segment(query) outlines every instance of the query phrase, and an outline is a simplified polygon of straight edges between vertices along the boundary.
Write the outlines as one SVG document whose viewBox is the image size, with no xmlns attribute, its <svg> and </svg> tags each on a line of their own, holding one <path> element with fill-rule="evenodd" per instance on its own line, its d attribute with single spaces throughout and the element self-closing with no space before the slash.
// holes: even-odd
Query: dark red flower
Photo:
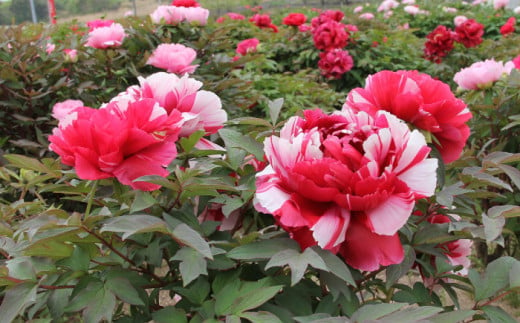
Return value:
<svg viewBox="0 0 520 323">
<path fill-rule="evenodd" d="M 348 41 L 349 35 L 347 32 L 344 24 L 332 20 L 326 22 L 313 29 L 313 39 L 316 49 L 327 51 L 338 48 L 342 48 L 346 46 Z"/>
<path fill-rule="evenodd" d="M 300 13 L 290 13 L 285 17 L 283 18 L 282 23 L 286 25 L 295 26 L 299 26 L 303 24 L 307 21 L 307 17 L 304 14 Z"/>
<path fill-rule="evenodd" d="M 259 27 L 262 28 L 271 28 L 274 32 L 278 32 L 278 29 L 276 25 L 272 24 L 271 17 L 267 14 L 254 14 L 249 20 Z"/>
<path fill-rule="evenodd" d="M 504 25 L 500 28 L 500 32 L 504 37 L 514 32 L 515 31 L 515 27 L 516 21 L 515 17 L 510 17 Z"/>
<path fill-rule="evenodd" d="M 443 57 L 444 57 L 453 49 L 454 45 L 454 34 L 452 30 L 442 25 L 438 25 L 430 34 L 427 35 L 427 39 L 424 50 L 425 58 L 431 61 L 436 63 L 440 63 Z"/>
<path fill-rule="evenodd" d="M 463 45 L 467 48 L 474 47 L 478 45 L 483 41 L 482 37 L 484 33 L 484 25 L 479 23 L 473 19 L 468 19 L 455 28 L 455 33 L 456 31 L 456 36 L 455 40 Z"/>
<path fill-rule="evenodd" d="M 311 20 L 311 24 L 313 28 L 317 28 L 320 25 L 328 21 L 333 20 L 331 21 L 341 22 L 344 17 L 344 13 L 340 11 L 334 10 L 327 10 L 323 12 L 321 12 L 319 16 L 314 18 Z"/>
</svg>

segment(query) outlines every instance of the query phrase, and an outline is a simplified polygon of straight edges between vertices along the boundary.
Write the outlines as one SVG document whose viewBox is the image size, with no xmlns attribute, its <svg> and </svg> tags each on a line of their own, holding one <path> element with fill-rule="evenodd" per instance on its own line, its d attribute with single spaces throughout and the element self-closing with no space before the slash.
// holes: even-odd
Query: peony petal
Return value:
<svg viewBox="0 0 520 323">
<path fill-rule="evenodd" d="M 395 194 L 391 196 L 379 206 L 374 209 L 366 211 L 368 218 L 373 230 L 376 234 L 389 236 L 395 234 L 407 221 L 414 207 L 414 199 L 413 194 L 407 193 L 402 193 L 398 194 Z"/>
<path fill-rule="evenodd" d="M 402 173 L 398 175 L 398 178 L 407 184 L 410 189 L 421 198 L 424 197 L 428 197 L 433 195 L 435 191 L 437 179 L 436 173 L 438 161 L 437 159 L 429 158 L 424 160 Z"/>
<path fill-rule="evenodd" d="M 320 247 L 329 250 L 337 246 L 345 240 L 345 236 L 350 220 L 350 213 L 348 210 L 338 207 L 332 207 L 325 212 L 311 229 L 313 232 L 313 237 Z"/>
</svg>

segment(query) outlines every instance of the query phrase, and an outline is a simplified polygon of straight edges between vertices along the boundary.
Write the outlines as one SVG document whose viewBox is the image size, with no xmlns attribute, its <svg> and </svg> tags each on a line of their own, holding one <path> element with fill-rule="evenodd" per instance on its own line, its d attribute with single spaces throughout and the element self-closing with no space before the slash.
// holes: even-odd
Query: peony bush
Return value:
<svg viewBox="0 0 520 323">
<path fill-rule="evenodd" d="M 520 84 L 517 15 L 505 1 L 446 2 L 391 0 L 333 8 L 245 8 L 216 17 L 204 1 L 174 0 L 147 16 L 52 25 L 2 26 L 0 53 L 0 309 L 2 322 L 474 322 L 515 322 L 518 318 L 520 215 Z"/>
</svg>

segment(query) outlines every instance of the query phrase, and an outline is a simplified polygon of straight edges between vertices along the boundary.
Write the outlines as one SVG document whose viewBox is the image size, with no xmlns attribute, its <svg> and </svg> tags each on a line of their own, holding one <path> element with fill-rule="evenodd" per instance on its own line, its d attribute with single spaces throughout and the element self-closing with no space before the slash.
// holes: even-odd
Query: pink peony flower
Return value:
<svg viewBox="0 0 520 323">
<path fill-rule="evenodd" d="M 200 5 L 197 1 L 193 0 L 173 0 L 171 4 L 172 6 L 183 7 L 200 7 Z"/>
<path fill-rule="evenodd" d="M 225 21 L 226 19 L 237 20 L 245 20 L 245 16 L 242 15 L 237 13 L 231 12 L 230 12 L 225 15 L 220 17 L 216 20 L 217 23 L 221 23 Z"/>
<path fill-rule="evenodd" d="M 432 195 L 435 191 L 437 160 L 426 158 L 430 150 L 427 146 L 423 135 L 417 130 L 410 132 L 406 124 L 387 112 L 381 111 L 372 117 L 364 112 L 355 113 L 349 109 L 328 116 L 318 109 L 304 111 L 304 117 L 291 117 L 282 129 L 279 136 L 270 136 L 264 141 L 265 153 L 270 165 L 257 174 L 254 205 L 257 210 L 273 215 L 279 225 L 304 248 L 317 245 L 334 253 L 340 253 L 349 265 L 360 270 L 373 271 L 382 266 L 398 263 L 403 260 L 404 254 L 397 232 L 407 221 L 413 209 L 416 199 Z"/>
<path fill-rule="evenodd" d="M 237 44 L 236 53 L 245 56 L 246 54 L 256 52 L 258 46 L 260 42 L 257 38 L 249 38 L 251 39 L 246 39 L 242 41 Z"/>
<path fill-rule="evenodd" d="M 299 26 L 298 25 L 298 29 L 301 33 L 302 32 L 312 31 L 312 26 L 308 24 L 303 24 Z"/>
<path fill-rule="evenodd" d="M 477 62 L 468 67 L 462 69 L 454 75 L 454 80 L 458 85 L 461 88 L 465 90 L 475 90 L 488 88 L 492 86 L 494 82 L 500 79 L 504 75 L 508 75 L 514 67 L 514 63 L 510 62 L 505 64 L 501 61 L 498 62 L 493 59 L 488 59 L 488 60 Z"/>
<path fill-rule="evenodd" d="M 392 9 L 396 8 L 399 6 L 399 2 L 398 2 L 394 0 L 384 0 L 378 7 L 377 11 L 379 12 L 384 11 L 388 11 Z"/>
<path fill-rule="evenodd" d="M 199 65 L 190 65 L 196 58 L 196 51 L 193 49 L 180 44 L 160 44 L 153 52 L 145 64 L 167 70 L 167 72 L 179 74 L 189 73 L 190 74 L 194 72 Z"/>
<path fill-rule="evenodd" d="M 326 52 L 322 52 L 319 54 L 320 58 L 318 65 L 321 71 L 321 74 L 327 77 L 338 79 L 347 72 L 352 69 L 353 65 L 353 59 L 349 52 L 345 50 L 339 49 L 334 49 Z"/>
<path fill-rule="evenodd" d="M 52 117 L 58 120 L 59 121 L 64 120 L 69 114 L 73 113 L 76 109 L 84 106 L 83 102 L 80 100 L 73 100 L 69 99 L 62 102 L 59 102 L 54 105 L 52 109 Z"/>
<path fill-rule="evenodd" d="M 61 158 L 62 163 L 74 167 L 79 178 L 89 180 L 95 180 L 114 177 L 118 179 L 122 184 L 129 185 L 133 188 L 146 191 L 158 189 L 159 185 L 133 180 L 146 175 L 168 176 L 169 172 L 165 168 L 177 155 L 175 143 L 179 132 L 182 121 L 181 114 L 177 111 L 169 114 L 153 100 L 143 99 L 128 104 L 127 109 L 122 111 L 110 104 L 102 109 L 94 109 L 87 107 L 79 107 L 62 119 L 49 138 L 51 150 L 57 153 Z"/>
<path fill-rule="evenodd" d="M 320 25 L 313 30 L 313 40 L 316 48 L 320 50 L 328 51 L 337 48 L 341 48 L 346 47 L 349 36 L 347 32 L 344 24 L 337 22 L 333 20 L 329 20 Z"/>
<path fill-rule="evenodd" d="M 353 13 L 359 13 L 364 10 L 362 9 L 365 7 L 361 6 L 357 6 L 353 9 Z"/>
<path fill-rule="evenodd" d="M 89 28 L 89 32 L 90 32 L 97 28 L 102 27 L 108 27 L 112 25 L 112 24 L 116 22 L 112 20 L 97 19 L 95 20 L 89 21 L 88 20 L 87 25 Z"/>
<path fill-rule="evenodd" d="M 307 17 L 304 14 L 300 13 L 290 13 L 285 17 L 283 18 L 282 23 L 282 24 L 292 26 L 299 26 L 303 24 L 307 21 Z"/>
<path fill-rule="evenodd" d="M 454 17 L 454 23 L 455 27 L 459 26 L 460 25 L 465 22 L 465 21 L 469 19 L 465 16 L 461 15 Z"/>
<path fill-rule="evenodd" d="M 455 31 L 456 35 L 455 40 L 460 43 L 461 43 L 467 48 L 478 46 L 483 41 L 482 37 L 484 33 L 484 25 L 477 22 L 473 19 L 468 19 L 456 27 Z"/>
<path fill-rule="evenodd" d="M 152 22 L 159 24 L 163 22 L 167 24 L 177 24 L 184 20 L 184 11 L 182 7 L 168 6 L 163 5 L 157 7 L 150 15 Z"/>
<path fill-rule="evenodd" d="M 506 8 L 506 7 L 509 3 L 509 0 L 493 0 L 493 6 L 495 10 Z"/>
<path fill-rule="evenodd" d="M 452 7 L 444 7 L 442 8 L 444 12 L 449 13 L 456 13 L 457 11 L 457 9 Z"/>
<path fill-rule="evenodd" d="M 359 111 L 365 111 L 372 115 L 376 115 L 379 110 L 386 110 L 412 125 L 416 128 L 431 133 L 435 138 L 433 143 L 440 153 L 445 163 L 450 163 L 458 159 L 470 134 L 470 129 L 466 123 L 472 116 L 463 101 L 456 98 L 447 84 L 432 78 L 428 75 L 414 71 L 383 71 L 367 77 L 365 87 L 353 89 L 348 95 L 343 109 L 353 109 Z"/>
<path fill-rule="evenodd" d="M 511 61 L 516 69 L 520 69 L 520 55 L 519 55 L 516 57 Z"/>
<path fill-rule="evenodd" d="M 189 8 L 184 8 L 184 20 L 187 22 L 192 23 L 196 23 L 203 26 L 207 24 L 207 22 L 209 15 L 209 10 L 204 8 L 196 7 L 187 7 Z"/>
<path fill-rule="evenodd" d="M 359 18 L 362 19 L 367 20 L 371 20 L 375 18 L 374 14 L 370 13 L 364 13 L 360 15 Z"/>
<path fill-rule="evenodd" d="M 410 5 L 406 6 L 405 6 L 403 10 L 407 13 L 412 15 L 416 15 L 420 13 L 421 11 L 418 6 Z"/>
<path fill-rule="evenodd" d="M 130 86 L 126 92 L 121 93 L 110 101 L 116 103 L 120 110 L 124 111 L 130 103 L 138 100 L 147 98 L 154 99 L 169 114 L 175 111 L 180 111 L 184 122 L 179 135 L 183 137 L 187 137 L 197 130 L 204 130 L 208 135 L 217 132 L 227 120 L 227 114 L 222 108 L 221 100 L 215 93 L 208 91 L 200 90 L 202 83 L 185 75 L 180 78 L 174 74 L 159 72 L 145 78 L 139 77 L 140 86 Z"/>
<path fill-rule="evenodd" d="M 78 58 L 77 57 L 78 53 L 76 49 L 64 49 L 65 61 L 68 62 L 73 63 L 77 62 Z"/>
<path fill-rule="evenodd" d="M 402 0 L 401 2 L 402 4 L 406 4 L 410 5 L 415 4 L 415 0 Z"/>
<path fill-rule="evenodd" d="M 49 54 L 50 54 L 55 50 L 56 46 L 55 44 L 51 43 L 47 43 L 46 46 L 46 53 Z"/>
<path fill-rule="evenodd" d="M 121 46 L 123 41 L 126 36 L 125 31 L 122 25 L 118 23 L 113 23 L 108 26 L 96 27 L 91 31 L 89 32 L 87 42 L 84 46 L 91 47 L 101 49 L 112 48 Z"/>
<path fill-rule="evenodd" d="M 520 14 L 520 6 L 518 6 L 514 8 L 513 11 L 515 14 Z"/>
</svg>

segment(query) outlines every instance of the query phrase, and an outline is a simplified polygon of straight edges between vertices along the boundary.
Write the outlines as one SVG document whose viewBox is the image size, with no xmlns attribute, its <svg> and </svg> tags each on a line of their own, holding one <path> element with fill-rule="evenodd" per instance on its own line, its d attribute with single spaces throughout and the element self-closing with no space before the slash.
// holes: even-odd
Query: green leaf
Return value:
<svg viewBox="0 0 520 323">
<path fill-rule="evenodd" d="M 110 322 L 116 305 L 116 298 L 113 293 L 108 290 L 104 288 L 100 288 L 97 292 L 92 302 L 87 305 L 83 311 L 83 317 L 86 323 L 97 323 L 105 319 Z"/>
<path fill-rule="evenodd" d="M 269 112 L 272 124 L 272 125 L 276 125 L 280 112 L 284 102 L 284 98 L 278 98 L 272 101 L 269 100 L 268 103 Z"/>
<path fill-rule="evenodd" d="M 458 310 L 460 311 L 456 311 L 441 313 L 429 318 L 428 317 L 428 322 L 435 323 L 453 323 L 462 322 L 467 318 L 475 314 L 476 312 L 477 311 L 467 310 Z"/>
<path fill-rule="evenodd" d="M 127 303 L 134 305 L 145 305 L 139 296 L 139 294 L 135 288 L 130 282 L 129 280 L 123 277 L 110 277 L 105 284 L 105 288 L 109 290 L 116 296 L 120 299 Z"/>
<path fill-rule="evenodd" d="M 25 309 L 30 305 L 36 302 L 38 284 L 32 282 L 28 282 L 19 284 L 7 290 L 3 298 L 3 302 L 0 306 L 1 320 L 3 322 L 12 322 L 18 315 L 22 314 Z"/>
<path fill-rule="evenodd" d="M 140 211 L 141 211 L 152 206 L 158 202 L 155 199 L 150 193 L 137 190 L 135 194 L 136 194 L 135 198 L 130 208 L 130 213 L 134 213 Z"/>
<path fill-rule="evenodd" d="M 184 287 L 197 278 L 201 275 L 207 275 L 207 263 L 203 256 L 198 252 L 192 248 L 188 247 L 183 247 L 169 260 L 176 260 L 181 261 L 179 268 L 183 281 L 183 285 Z"/>
<path fill-rule="evenodd" d="M 168 306 L 158 311 L 152 313 L 152 317 L 154 322 L 159 323 L 187 323 L 187 316 L 184 310 L 176 308 L 172 306 Z"/>
<path fill-rule="evenodd" d="M 278 293 L 283 286 L 277 285 L 278 286 L 265 287 L 259 288 L 248 292 L 238 297 L 229 308 L 229 312 L 239 315 L 241 313 L 258 307 L 272 298 Z"/>
<path fill-rule="evenodd" d="M 502 308 L 494 306 L 487 306 L 481 307 L 485 314 L 488 318 L 488 322 L 493 323 L 517 323 L 518 321 L 507 313 Z"/>
<path fill-rule="evenodd" d="M 281 267 L 288 265 L 291 270 L 291 286 L 293 286 L 301 280 L 309 264 L 315 268 L 327 271 L 329 270 L 320 256 L 310 248 L 306 248 L 303 254 L 293 249 L 289 249 L 283 250 L 273 255 L 266 265 L 265 268 L 266 270 L 273 267 Z"/>
<path fill-rule="evenodd" d="M 193 132 L 189 137 L 184 137 L 179 139 L 179 142 L 181 146 L 185 152 L 190 152 L 199 140 L 204 136 L 205 132 L 206 131 L 200 130 Z"/>
<path fill-rule="evenodd" d="M 500 206 L 495 206 L 490 208 L 487 213 L 488 213 L 488 216 L 492 218 L 503 217 L 509 218 L 514 217 L 520 217 L 520 206 L 514 205 L 498 205 Z"/>
<path fill-rule="evenodd" d="M 188 299 L 192 303 L 197 305 L 201 305 L 205 302 L 206 298 L 210 292 L 211 287 L 209 283 L 205 277 L 199 276 L 199 278 L 187 288 L 178 287 L 174 287 L 173 290 L 177 293 Z"/>
<path fill-rule="evenodd" d="M 286 238 L 279 238 L 277 239 L 261 240 L 234 248 L 227 253 L 228 258 L 243 260 L 263 260 L 271 258 L 272 256 L 281 251 L 288 249 L 300 250 L 299 244 L 292 239 Z"/>
<path fill-rule="evenodd" d="M 129 215 L 121 216 L 114 218 L 108 220 L 101 228 L 100 232 L 116 232 L 123 233 L 122 238 L 123 240 L 134 234 L 138 233 L 151 232 L 159 232 L 168 233 L 167 227 L 165 222 L 161 219 L 157 217 L 149 215 L 143 214 L 137 215 Z"/>
<path fill-rule="evenodd" d="M 376 320 L 386 315 L 394 312 L 409 304 L 403 303 L 382 303 L 380 304 L 371 304 L 365 305 L 360 308 L 352 315 L 351 320 L 353 322 L 362 322 L 372 320 Z"/>
<path fill-rule="evenodd" d="M 219 134 L 224 141 L 226 148 L 240 148 L 254 155 L 258 159 L 262 160 L 264 153 L 263 149 L 263 145 L 254 139 L 249 136 L 244 135 L 234 130 L 230 129 L 220 129 Z"/>
<path fill-rule="evenodd" d="M 520 261 L 517 261 L 512 264 L 509 274 L 510 281 L 509 286 L 511 288 L 515 288 L 520 287 Z"/>
<path fill-rule="evenodd" d="M 510 179 L 515 185 L 519 190 L 520 188 L 520 170 L 518 170 L 518 169 L 508 165 L 497 165 L 497 167 L 501 169 Z"/>
<path fill-rule="evenodd" d="M 2 157 L 8 160 L 10 164 L 17 167 L 21 169 L 27 169 L 37 171 L 43 173 L 55 173 L 55 172 L 39 161 L 33 158 L 28 157 L 23 155 L 13 154 L 7 154 Z"/>
<path fill-rule="evenodd" d="M 253 323 L 282 323 L 282 321 L 275 315 L 269 312 L 265 311 L 259 311 L 257 312 L 244 312 L 240 314 L 239 313 L 240 317 L 244 318 L 252 322 Z"/>
<path fill-rule="evenodd" d="M 322 259 L 325 263 L 325 264 L 328 269 L 327 271 L 344 281 L 354 286 L 356 285 L 355 281 L 352 276 L 349 270 L 344 261 L 329 251 L 317 247 L 313 247 L 314 251 L 317 252 Z"/>
<path fill-rule="evenodd" d="M 498 238 L 502 233 L 503 228 L 505 224 L 505 218 L 501 217 L 496 217 L 492 218 L 487 216 L 486 214 L 482 214 L 482 221 L 484 228 L 484 232 L 486 239 L 487 242 L 491 242 Z"/>
<path fill-rule="evenodd" d="M 435 195 L 437 202 L 449 208 L 453 205 L 454 196 L 460 195 L 471 192 L 473 190 L 463 189 L 464 183 L 460 182 L 458 182 L 454 184 L 449 186 L 444 187 L 442 190 Z"/>
<path fill-rule="evenodd" d="M 410 270 L 415 262 L 416 256 L 414 249 L 408 245 L 404 245 L 404 251 L 405 255 L 404 259 L 401 263 L 388 266 L 386 270 L 386 288 L 389 288 Z"/>
<path fill-rule="evenodd" d="M 205 257 L 209 259 L 214 259 L 209 245 L 207 241 L 203 239 L 200 234 L 185 223 L 181 223 L 171 230 L 171 234 L 174 239 L 180 243 L 191 247 L 197 251 Z"/>
<path fill-rule="evenodd" d="M 428 318 L 444 310 L 442 307 L 424 306 L 414 308 L 406 308 L 380 318 L 383 322 L 388 322 L 411 323 L 415 323 Z"/>
<path fill-rule="evenodd" d="M 470 269 L 469 276 L 471 282 L 475 290 L 475 300 L 480 301 L 494 295 L 499 291 L 508 287 L 510 282 L 510 272 L 513 267 L 513 265 L 519 261 L 509 256 L 499 258 L 493 262 L 489 263 L 484 274 L 480 276 L 474 269 Z"/>
</svg>

